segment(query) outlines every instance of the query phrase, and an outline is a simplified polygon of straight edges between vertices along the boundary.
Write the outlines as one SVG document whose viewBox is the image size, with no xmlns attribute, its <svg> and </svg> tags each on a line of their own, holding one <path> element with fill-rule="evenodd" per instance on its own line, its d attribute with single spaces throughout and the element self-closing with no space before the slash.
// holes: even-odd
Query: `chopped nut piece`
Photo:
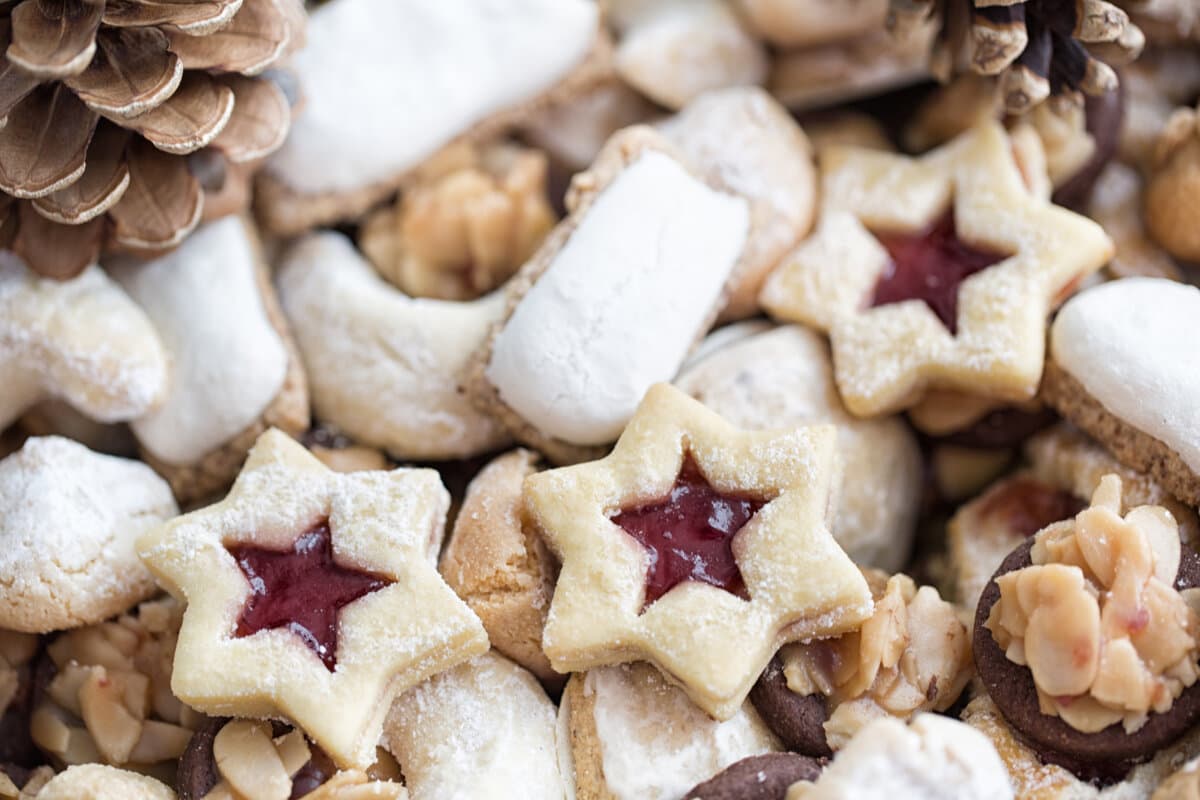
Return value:
<svg viewBox="0 0 1200 800">
<path fill-rule="evenodd" d="M 32 737 L 37 745 L 64 765 L 98 762 L 119 766 L 134 765 L 145 767 L 174 760 L 184 752 L 196 717 L 175 698 L 170 689 L 171 666 L 182 608 L 172 599 L 143 602 L 135 614 L 62 633 L 46 649 L 57 669 L 33 718 Z"/>
<path fill-rule="evenodd" d="M 874 569 L 866 573 L 875 601 L 875 611 L 859 630 L 832 639 L 788 645 L 781 651 L 788 688 L 800 695 L 820 693 L 829 698 L 830 715 L 824 726 L 829 746 L 836 750 L 872 719 L 890 715 L 908 719 L 921 710 L 944 710 L 954 703 L 972 673 L 968 632 L 951 604 L 943 601 L 933 587 L 919 587 L 907 575 L 888 576 Z"/>
<path fill-rule="evenodd" d="M 481 149 L 465 148 L 430 170 L 392 206 L 377 211 L 364 222 L 359 245 L 380 274 L 409 295 L 454 300 L 476 299 L 506 281 L 533 253 L 557 220 L 546 198 L 547 159 L 542 152 L 500 143 Z"/>
<path fill-rule="evenodd" d="M 1122 490 L 1120 478 L 1110 473 L 1102 478 L 1089 506 L 1070 520 L 1051 525 L 1038 534 L 1031 551 L 1032 565 L 996 578 L 1001 593 L 985 624 L 1010 661 L 1030 667 L 1042 712 L 1060 717 L 1076 729 L 1090 734 L 1121 721 L 1129 734 L 1143 727 L 1150 712 L 1164 713 L 1184 690 L 1200 677 L 1196 659 L 1200 649 L 1200 618 L 1184 595 L 1173 588 L 1180 561 L 1179 527 L 1166 508 L 1141 505 L 1122 516 Z"/>
<path fill-rule="evenodd" d="M 288 800 L 292 791 L 292 781 L 272 741 L 270 723 L 245 720 L 233 720 L 217 733 L 213 743 L 214 760 L 221 775 L 238 794 L 254 800 Z"/>
</svg>

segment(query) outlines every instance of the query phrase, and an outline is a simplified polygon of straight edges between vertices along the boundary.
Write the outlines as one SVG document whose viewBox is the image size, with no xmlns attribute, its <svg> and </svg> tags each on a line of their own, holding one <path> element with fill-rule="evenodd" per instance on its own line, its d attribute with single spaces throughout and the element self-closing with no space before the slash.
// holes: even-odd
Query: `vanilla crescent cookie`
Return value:
<svg viewBox="0 0 1200 800">
<path fill-rule="evenodd" d="M 566 672 L 641 659 L 651 661 L 710 715 L 723 720 L 735 714 L 776 649 L 787 641 L 838 634 L 870 615 L 872 604 L 866 580 L 829 534 L 827 519 L 834 476 L 836 431 L 828 425 L 762 432 L 740 431 L 671 385 L 652 386 L 611 454 L 602 460 L 537 473 L 525 479 L 526 514 L 563 561 L 543 636 L 543 648 L 555 670 Z"/>
<path fill-rule="evenodd" d="M 1038 199 L 1026 189 L 1003 128 L 989 120 L 927 155 L 915 159 L 872 150 L 830 147 L 821 154 L 823 205 L 817 232 L 796 249 L 769 278 L 760 299 L 772 316 L 808 324 L 830 333 L 837 380 L 845 405 L 856 415 L 872 416 L 914 406 L 931 390 L 951 390 L 1010 401 L 1028 400 L 1036 391 L 1043 367 L 1046 317 L 1056 303 L 1112 255 L 1112 243 L 1093 221 Z"/>
<path fill-rule="evenodd" d="M 608 74 L 609 46 L 600 29 L 598 6 L 586 0 L 499 0 L 465 3 L 419 0 L 398 4 L 390 0 L 335 0 L 312 10 L 307 28 L 307 45 L 291 62 L 306 99 L 304 113 L 293 123 L 288 141 L 271 157 L 257 181 L 257 208 L 267 230 L 277 234 L 295 234 L 324 223 L 353 219 L 400 187 L 422 163 L 456 139 L 482 140 L 520 121 L 536 109 L 590 87 Z"/>
<path fill-rule="evenodd" d="M 497 293 L 469 302 L 411 298 L 383 281 L 344 235 L 323 231 L 302 239 L 285 255 L 277 279 L 282 306 L 294 332 L 306 368 L 315 416 L 364 444 L 382 448 L 397 459 L 444 459 L 469 457 L 503 447 L 510 439 L 501 426 L 462 396 L 460 385 L 470 356 L 486 339 L 488 326 L 503 316 L 504 297 Z"/>
<path fill-rule="evenodd" d="M 815 217 L 817 194 L 816 172 L 810 144 L 803 130 L 780 104 L 758 87 L 738 87 L 702 94 L 675 115 L 659 123 L 657 127 L 697 171 L 714 185 L 744 197 L 750 202 L 751 228 L 749 239 L 731 279 L 727 302 L 721 313 L 722 319 L 736 319 L 759 314 L 758 294 L 767 275 L 777 262 L 809 232 Z"/>
<path fill-rule="evenodd" d="M 150 262 L 123 261 L 108 265 L 111 274 L 150 316 L 170 357 L 170 388 L 162 404 L 131 424 L 147 461 L 168 479 L 182 503 L 203 498 L 226 487 L 234 478 L 251 445 L 265 428 L 275 426 L 297 436 L 308 427 L 308 398 L 304 373 L 270 283 L 255 230 L 248 221 L 233 216 L 201 227 L 174 252 Z"/>
<path fill-rule="evenodd" d="M 0 628 L 39 634 L 94 623 L 122 612 L 156 592 L 154 578 L 139 561 L 134 544 L 138 536 L 179 513 L 168 486 L 149 467 L 138 462 L 94 453 L 78 443 L 57 436 L 27 439 L 21 449 L 0 463 Z"/>
<path fill-rule="evenodd" d="M 778 326 L 745 323 L 721 328 L 709 336 L 681 371 L 674 384 L 735 425 L 760 430 L 815 423 L 835 424 L 843 466 L 831 528 L 834 537 L 855 563 L 891 571 L 900 571 L 910 556 L 922 483 L 922 465 L 916 439 L 898 417 L 863 420 L 853 417 L 844 409 L 835 384 L 828 345 L 818 333 L 798 325 Z"/>
<path fill-rule="evenodd" d="M 1200 360 L 1200 353 L 1191 344 L 1191 328 L 1200 311 L 1200 289 L 1173 281 L 1153 278 L 1127 278 L 1091 288 L 1063 306 L 1050 331 L 1050 358 L 1041 393 L 1058 412 L 1102 443 L 1118 460 L 1136 470 L 1144 471 L 1187 505 L 1200 503 Z"/>
<path fill-rule="evenodd" d="M 751 234 L 751 210 L 745 198 L 717 190 L 694 175 L 664 138 L 649 128 L 635 126 L 616 133 L 589 171 L 575 176 L 567 202 L 573 212 L 552 231 L 536 254 L 507 286 L 508 307 L 470 367 L 469 388 L 478 408 L 496 416 L 519 439 L 536 447 L 555 462 L 576 461 L 594 455 L 618 436 L 647 389 L 655 382 L 672 379 L 694 343 L 703 335 L 724 303 L 727 289 Z"/>
<path fill-rule="evenodd" d="M 285 717 L 302 728 L 340 767 L 370 766 L 390 702 L 400 692 L 487 649 L 487 637 L 478 619 L 436 574 L 428 554 L 439 544 L 449 498 L 434 470 L 398 469 L 387 472 L 334 473 L 284 433 L 271 429 L 260 437 L 228 496 L 220 503 L 182 516 L 141 536 L 137 550 L 163 586 L 187 604 L 175 654 L 171 689 L 184 703 L 210 714 L 250 717 Z"/>
<path fill-rule="evenodd" d="M 713 720 L 647 663 L 633 663 L 592 669 L 573 674 L 564 692 L 559 711 L 559 739 L 561 769 L 572 790 L 567 795 L 578 800 L 677 800 L 696 784 L 707 780 L 743 758 L 781 751 L 782 747 L 748 703 L 741 704 L 727 721 Z"/>
<path fill-rule="evenodd" d="M 386 722 L 384 742 L 400 763 L 411 800 L 440 800 L 446 798 L 561 800 L 565 791 L 558 761 L 556 707 L 532 675 L 493 651 L 482 655 L 427 680 L 396 698 Z"/>
<path fill-rule="evenodd" d="M 29 271 L 15 254 L 0 250 L 0 379 L 5 389 L 0 395 L 0 429 L 6 428 L 39 399 L 60 398 L 93 419 L 104 422 L 124 421 L 143 415 L 162 402 L 168 388 L 168 364 L 162 344 L 146 315 L 99 267 L 91 266 L 74 279 L 63 281 L 42 278 Z"/>
</svg>

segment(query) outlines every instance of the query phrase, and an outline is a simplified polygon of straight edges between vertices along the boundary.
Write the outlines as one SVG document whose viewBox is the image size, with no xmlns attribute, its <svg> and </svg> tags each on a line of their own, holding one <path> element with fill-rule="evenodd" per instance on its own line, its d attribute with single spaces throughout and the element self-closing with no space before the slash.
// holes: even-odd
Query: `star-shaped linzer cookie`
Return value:
<svg viewBox="0 0 1200 800">
<path fill-rule="evenodd" d="M 822 155 L 823 205 L 818 231 L 791 254 L 769 278 L 759 300 L 777 318 L 805 323 L 830 333 L 837 382 L 846 406 L 856 415 L 873 416 L 912 407 L 931 390 L 948 390 L 1004 401 L 1022 401 L 1034 396 L 1043 368 L 1046 320 L 1052 308 L 1113 255 L 1113 245 L 1101 227 L 1092 221 L 1040 198 L 1026 187 L 1005 131 L 989 120 L 920 158 L 852 147 L 831 147 Z"/>
<path fill-rule="evenodd" d="M 430 553 L 440 541 L 449 499 L 435 470 L 410 469 L 342 474 L 331 471 L 288 436 L 273 428 L 259 438 L 228 496 L 220 503 L 176 518 L 139 540 L 139 555 L 169 591 L 188 602 L 174 659 L 172 691 L 189 705 L 214 715 L 284 718 L 300 727 L 342 767 L 365 768 L 373 762 L 384 716 L 398 692 L 487 650 L 489 641 L 480 621 L 439 577 Z"/>
<path fill-rule="evenodd" d="M 555 670 L 568 672 L 635 660 L 651 661 L 714 718 L 727 719 L 737 711 L 757 678 L 781 643 L 803 638 L 832 635 L 852 628 L 872 612 L 871 596 L 863 576 L 830 535 L 827 516 L 836 468 L 836 430 L 828 425 L 767 432 L 740 431 L 674 387 L 657 383 L 648 392 L 610 455 L 600 460 L 530 475 L 523 486 L 527 514 L 563 561 L 544 633 L 543 647 Z"/>
</svg>

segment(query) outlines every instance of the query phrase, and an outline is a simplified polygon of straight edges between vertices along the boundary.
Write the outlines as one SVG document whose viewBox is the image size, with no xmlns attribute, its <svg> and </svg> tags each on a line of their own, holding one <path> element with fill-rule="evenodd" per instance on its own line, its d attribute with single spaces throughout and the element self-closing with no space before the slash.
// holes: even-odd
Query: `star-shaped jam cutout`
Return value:
<svg viewBox="0 0 1200 800">
<path fill-rule="evenodd" d="M 1008 254 L 998 254 L 975 248 L 958 237 L 953 212 L 951 208 L 927 229 L 915 234 L 892 232 L 876 232 L 876 237 L 888 253 L 889 259 L 875 286 L 871 308 L 917 298 L 925 303 L 952 334 L 957 333 L 957 317 L 959 286 L 966 278 L 1005 259 Z"/>
<path fill-rule="evenodd" d="M 299 636 L 320 658 L 331 672 L 336 667 L 338 619 L 341 608 L 394 582 L 386 577 L 340 566 L 333 560 L 331 528 L 326 520 L 299 536 L 290 550 L 282 551 L 246 546 L 237 546 L 228 548 L 249 583 L 251 592 L 238 619 L 235 635 L 239 637 L 249 636 L 266 629 L 285 628 Z"/>
<path fill-rule="evenodd" d="M 732 549 L 733 538 L 763 505 L 764 501 L 735 493 L 721 493 L 709 484 L 692 456 L 688 454 L 670 492 L 666 498 L 619 511 L 611 519 L 641 544 L 650 554 L 643 611 L 683 581 L 698 581 L 715 586 L 746 600 L 750 598 Z"/>
<path fill-rule="evenodd" d="M 399 468 L 386 471 L 334 472 L 288 435 L 271 428 L 259 437 L 227 496 L 218 503 L 177 516 L 138 538 L 138 554 L 163 587 L 186 604 L 172 663 L 171 690 L 182 702 L 211 716 L 289 719 L 342 769 L 364 769 L 374 762 L 386 712 L 398 694 L 489 649 L 481 621 L 441 578 L 430 555 L 440 544 L 450 497 L 435 470 Z"/>
<path fill-rule="evenodd" d="M 647 392 L 611 453 L 602 459 L 532 474 L 522 484 L 525 516 L 560 558 L 562 564 L 543 632 L 542 647 L 556 672 L 577 672 L 604 665 L 634 661 L 652 662 L 715 719 L 728 719 L 740 709 L 759 674 L 782 644 L 799 639 L 829 636 L 852 629 L 871 613 L 871 595 L 862 574 L 833 538 L 827 522 L 837 463 L 837 432 L 831 424 L 772 431 L 739 430 L 686 394 L 667 384 L 656 384 Z"/>
<path fill-rule="evenodd" d="M 766 281 L 758 299 L 775 319 L 802 323 L 829 333 L 836 381 L 845 407 L 856 416 L 871 417 L 914 408 L 938 392 L 970 396 L 978 403 L 999 405 L 1023 402 L 1036 395 L 1044 364 L 1047 320 L 1054 307 L 1086 277 L 1104 265 L 1113 255 L 1113 243 L 1096 222 L 1053 204 L 1030 188 L 1018 164 L 1009 134 L 997 121 L 982 122 L 940 147 L 916 158 L 862 147 L 831 145 L 820 152 L 822 205 L 817 230 L 784 257 Z"/>
</svg>

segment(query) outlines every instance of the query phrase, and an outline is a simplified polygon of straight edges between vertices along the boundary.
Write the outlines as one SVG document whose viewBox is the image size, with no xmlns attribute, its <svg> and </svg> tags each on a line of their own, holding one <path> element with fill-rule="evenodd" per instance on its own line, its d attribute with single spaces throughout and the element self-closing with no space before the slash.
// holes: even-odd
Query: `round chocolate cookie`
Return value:
<svg viewBox="0 0 1200 800">
<path fill-rule="evenodd" d="M 1053 192 L 1052 202 L 1082 213 L 1088 205 L 1092 191 L 1101 173 L 1111 160 L 1117 149 L 1125 115 L 1125 84 L 1122 80 L 1115 89 L 1098 96 L 1086 95 L 1085 100 L 1085 128 L 1094 140 L 1094 150 L 1086 162 L 1069 178 Z"/>
<path fill-rule="evenodd" d="M 194 732 L 179 762 L 176 777 L 176 787 L 180 800 L 201 800 L 221 780 L 214 757 L 213 746 L 216 735 L 230 720 L 229 718 L 210 718 Z M 337 770 L 329 756 L 310 742 L 311 758 L 293 777 L 292 799 L 299 798 L 312 792 L 327 781 Z M 272 723 L 274 735 L 278 736 L 290 729 L 281 723 Z"/>
<path fill-rule="evenodd" d="M 788 688 L 780 657 L 775 655 L 751 690 L 749 697 L 754 707 L 766 725 L 783 743 L 788 749 L 812 758 L 827 758 L 833 755 L 827 742 L 823 726 L 828 717 L 826 699 L 821 695 L 800 696 Z"/>
<path fill-rule="evenodd" d="M 686 794 L 683 800 L 784 800 L 791 785 L 799 781 L 815 781 L 819 776 L 823 767 L 823 761 L 793 753 L 769 753 L 761 755 L 748 757 L 736 762 L 708 780 L 696 786 Z"/>
<path fill-rule="evenodd" d="M 976 613 L 973 641 L 975 662 L 980 678 L 999 710 L 1015 731 L 1035 749 L 1042 760 L 1065 767 L 1084 780 L 1107 782 L 1121 779 L 1133 765 L 1148 759 L 1188 731 L 1200 718 L 1200 681 L 1184 690 L 1165 714 L 1152 713 L 1144 726 L 1128 735 L 1119 722 L 1095 733 L 1082 733 L 1060 718 L 1040 712 L 1036 688 L 1030 670 L 1009 660 L 985 625 L 992 608 L 1000 596 L 997 577 L 1030 565 L 1034 538 L 1023 542 L 1004 560 L 983 591 Z M 1175 588 L 1182 589 L 1200 587 L 1200 555 L 1183 546 Z"/>
</svg>

